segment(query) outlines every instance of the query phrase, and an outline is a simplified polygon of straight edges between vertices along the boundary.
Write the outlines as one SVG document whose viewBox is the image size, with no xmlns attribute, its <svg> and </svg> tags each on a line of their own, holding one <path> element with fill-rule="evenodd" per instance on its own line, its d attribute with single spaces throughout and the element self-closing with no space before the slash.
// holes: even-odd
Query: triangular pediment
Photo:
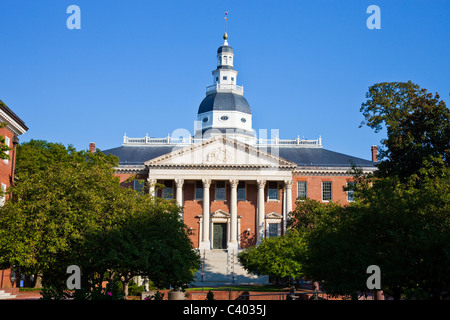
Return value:
<svg viewBox="0 0 450 320">
<path fill-rule="evenodd" d="M 226 219 L 230 218 L 230 213 L 227 212 L 221 209 L 219 209 L 212 213 L 211 212 L 211 217 L 214 218 L 219 218 Z"/>
<path fill-rule="evenodd" d="M 217 136 L 208 140 L 179 149 L 145 162 L 146 166 L 154 167 L 163 166 L 197 166 L 216 167 L 255 167 L 278 168 L 286 168 L 293 169 L 298 166 L 294 163 L 286 160 L 274 154 L 266 152 L 240 141 L 228 138 L 224 136 Z"/>
<path fill-rule="evenodd" d="M 281 214 L 275 212 L 271 212 L 271 213 L 266 214 L 266 219 L 274 219 L 274 220 L 278 219 L 282 219 L 282 218 Z"/>
</svg>

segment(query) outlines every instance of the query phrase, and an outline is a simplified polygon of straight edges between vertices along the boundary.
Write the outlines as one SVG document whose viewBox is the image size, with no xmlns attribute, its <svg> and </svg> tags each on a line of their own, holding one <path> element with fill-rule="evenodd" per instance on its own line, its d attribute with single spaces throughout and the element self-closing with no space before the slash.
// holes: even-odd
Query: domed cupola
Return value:
<svg viewBox="0 0 450 320">
<path fill-rule="evenodd" d="M 224 41 L 224 44 L 218 48 L 217 53 L 219 55 L 223 53 L 229 53 L 233 54 L 233 50 L 231 46 L 229 46 L 227 41 L 228 37 L 226 32 L 223 37 Z"/>
<path fill-rule="evenodd" d="M 243 86 L 237 85 L 237 77 L 238 73 L 234 68 L 234 53 L 232 47 L 228 45 L 228 37 L 226 32 L 223 37 L 224 41 L 223 45 L 218 48 L 217 53 L 217 68 L 212 73 L 214 80 L 214 84 L 206 87 L 206 96 L 201 103 L 198 110 L 198 116 L 199 126 L 197 126 L 196 136 L 206 138 L 216 134 L 224 134 L 240 139 L 248 140 L 254 138 L 254 133 L 252 127 L 252 116 L 250 106 L 244 96 Z"/>
</svg>

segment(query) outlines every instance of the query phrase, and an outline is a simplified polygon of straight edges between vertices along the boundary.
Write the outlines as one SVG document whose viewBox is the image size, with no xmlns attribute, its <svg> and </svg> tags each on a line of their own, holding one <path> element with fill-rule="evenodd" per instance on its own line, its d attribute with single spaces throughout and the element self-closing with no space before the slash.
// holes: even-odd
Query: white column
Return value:
<svg viewBox="0 0 450 320">
<path fill-rule="evenodd" d="M 210 201 L 209 197 L 211 180 L 202 180 L 203 182 L 203 189 L 204 187 L 203 194 L 203 235 L 202 240 L 200 244 L 199 249 L 205 249 L 209 250 L 211 248 L 210 237 Z"/>
<path fill-rule="evenodd" d="M 157 180 L 156 179 L 148 178 L 147 179 L 149 186 L 149 192 L 150 196 L 155 196 L 155 186 L 157 182 Z"/>
<path fill-rule="evenodd" d="M 286 182 L 285 180 L 286 194 L 286 215 L 283 220 L 283 234 L 285 234 L 286 230 L 286 225 L 288 216 L 292 210 L 293 203 L 292 202 L 292 187 L 293 181 L 291 180 L 287 180 Z"/>
<path fill-rule="evenodd" d="M 241 220 L 242 216 L 238 216 L 237 219 L 237 232 L 239 240 L 238 243 L 238 248 L 240 249 L 241 247 L 241 243 L 239 235 L 241 234 Z"/>
<path fill-rule="evenodd" d="M 182 179 L 177 179 L 175 180 L 176 186 L 176 200 L 177 204 L 181 207 L 183 207 L 183 188 L 184 180 Z M 181 217 L 183 217 L 183 210 L 184 212 L 183 208 L 180 213 Z"/>
<path fill-rule="evenodd" d="M 265 180 L 258 180 L 257 183 L 258 187 L 257 200 L 257 208 L 258 212 L 257 223 L 257 244 L 261 243 L 262 240 L 264 236 L 264 221 L 265 211 L 264 207 L 265 203 L 264 194 L 264 190 L 266 182 Z"/>
<path fill-rule="evenodd" d="M 184 180 L 182 179 L 177 179 L 175 180 L 176 186 L 176 201 L 179 206 L 183 206 L 183 188 Z"/>
<path fill-rule="evenodd" d="M 228 244 L 228 249 L 238 249 L 237 236 L 237 192 L 238 180 L 230 180 L 231 190 L 231 194 L 230 215 L 230 241 Z"/>
</svg>

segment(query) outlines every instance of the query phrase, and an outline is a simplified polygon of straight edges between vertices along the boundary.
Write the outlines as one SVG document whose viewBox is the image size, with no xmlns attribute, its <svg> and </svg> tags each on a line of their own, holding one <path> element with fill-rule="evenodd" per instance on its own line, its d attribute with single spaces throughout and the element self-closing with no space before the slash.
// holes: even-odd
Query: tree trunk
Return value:
<svg viewBox="0 0 450 320">
<path fill-rule="evenodd" d="M 122 284 L 123 282 L 123 287 L 125 299 L 128 297 L 128 285 L 129 281 L 123 281 Z"/>
<path fill-rule="evenodd" d="M 35 289 L 40 288 L 42 288 L 42 274 L 38 274 L 35 276 L 36 278 L 34 286 Z"/>
</svg>

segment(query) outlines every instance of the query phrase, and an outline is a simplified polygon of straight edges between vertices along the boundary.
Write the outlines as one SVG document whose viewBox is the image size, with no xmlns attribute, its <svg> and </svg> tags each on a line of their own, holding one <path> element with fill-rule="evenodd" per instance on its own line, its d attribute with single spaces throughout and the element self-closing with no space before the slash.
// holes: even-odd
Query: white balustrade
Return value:
<svg viewBox="0 0 450 320">
<path fill-rule="evenodd" d="M 152 138 L 147 136 L 143 138 L 132 138 L 125 136 L 123 140 L 123 145 L 155 145 L 159 144 L 168 145 L 166 144 L 175 145 L 188 145 L 198 143 L 209 139 L 202 139 L 191 137 L 183 137 L 175 138 L 170 136 L 163 138 Z M 313 140 L 299 139 L 280 139 L 278 138 L 270 139 L 257 138 L 251 141 L 248 141 L 249 144 L 253 144 L 264 147 L 265 146 L 269 147 L 272 146 L 281 146 L 315 147 L 322 147 L 322 140 L 321 138 Z"/>
</svg>

